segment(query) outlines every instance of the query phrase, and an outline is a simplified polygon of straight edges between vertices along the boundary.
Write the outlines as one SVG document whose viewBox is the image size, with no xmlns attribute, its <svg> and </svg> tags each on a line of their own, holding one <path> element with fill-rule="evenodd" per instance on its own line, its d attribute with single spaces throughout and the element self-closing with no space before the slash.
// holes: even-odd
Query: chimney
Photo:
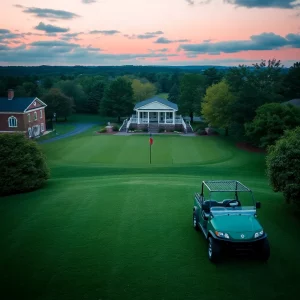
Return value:
<svg viewBox="0 0 300 300">
<path fill-rule="evenodd" d="M 9 89 L 8 92 L 8 100 L 12 100 L 14 97 L 14 90 L 13 89 Z"/>
</svg>

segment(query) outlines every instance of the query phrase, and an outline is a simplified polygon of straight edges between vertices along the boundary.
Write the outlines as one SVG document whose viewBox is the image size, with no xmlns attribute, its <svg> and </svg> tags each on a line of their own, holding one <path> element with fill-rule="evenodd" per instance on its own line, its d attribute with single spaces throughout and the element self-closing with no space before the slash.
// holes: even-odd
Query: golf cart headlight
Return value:
<svg viewBox="0 0 300 300">
<path fill-rule="evenodd" d="M 215 232 L 218 237 L 223 238 L 229 239 L 229 235 L 226 233 L 215 231 L 217 232 Z"/>
<path fill-rule="evenodd" d="M 255 233 L 254 237 L 257 238 L 263 235 L 264 233 L 263 229 L 262 231 Z"/>
</svg>

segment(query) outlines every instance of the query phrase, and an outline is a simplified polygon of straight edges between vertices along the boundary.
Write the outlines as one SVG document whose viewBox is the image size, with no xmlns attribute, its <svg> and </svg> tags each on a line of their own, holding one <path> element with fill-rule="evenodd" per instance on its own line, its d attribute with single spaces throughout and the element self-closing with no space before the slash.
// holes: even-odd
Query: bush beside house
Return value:
<svg viewBox="0 0 300 300">
<path fill-rule="evenodd" d="M 5 133 L 0 135 L 0 196 L 5 196 L 18 193 L 22 193 L 32 191 L 42 187 L 50 175 L 49 169 L 46 163 L 45 157 L 39 146 L 36 142 L 25 137 L 25 135 L 21 133 Z"/>
</svg>

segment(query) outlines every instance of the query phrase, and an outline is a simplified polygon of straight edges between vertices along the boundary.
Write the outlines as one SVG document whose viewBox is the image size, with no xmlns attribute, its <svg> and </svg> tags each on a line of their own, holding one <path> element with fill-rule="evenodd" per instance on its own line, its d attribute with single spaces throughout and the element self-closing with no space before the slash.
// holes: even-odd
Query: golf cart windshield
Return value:
<svg viewBox="0 0 300 300">
<path fill-rule="evenodd" d="M 245 206 L 241 207 L 211 207 L 211 211 L 212 215 L 216 216 L 217 215 L 252 215 L 256 213 L 256 208 L 252 206 Z"/>
</svg>

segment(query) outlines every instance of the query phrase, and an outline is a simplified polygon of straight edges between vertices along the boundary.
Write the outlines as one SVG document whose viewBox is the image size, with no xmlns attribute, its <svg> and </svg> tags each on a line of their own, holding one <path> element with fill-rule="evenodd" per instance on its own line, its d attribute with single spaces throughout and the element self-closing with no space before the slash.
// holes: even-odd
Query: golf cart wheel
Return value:
<svg viewBox="0 0 300 300">
<path fill-rule="evenodd" d="M 258 251 L 259 251 L 258 253 L 259 259 L 263 261 L 267 261 L 269 259 L 270 255 L 270 247 L 269 242 L 267 238 L 265 238 L 262 242 L 260 247 Z"/>
<path fill-rule="evenodd" d="M 199 231 L 199 227 L 197 217 L 195 213 L 193 213 L 193 226 L 196 231 Z"/>
<path fill-rule="evenodd" d="M 214 263 L 219 262 L 221 257 L 221 248 L 218 242 L 213 237 L 209 237 L 208 242 L 208 256 L 210 261 Z"/>
</svg>

